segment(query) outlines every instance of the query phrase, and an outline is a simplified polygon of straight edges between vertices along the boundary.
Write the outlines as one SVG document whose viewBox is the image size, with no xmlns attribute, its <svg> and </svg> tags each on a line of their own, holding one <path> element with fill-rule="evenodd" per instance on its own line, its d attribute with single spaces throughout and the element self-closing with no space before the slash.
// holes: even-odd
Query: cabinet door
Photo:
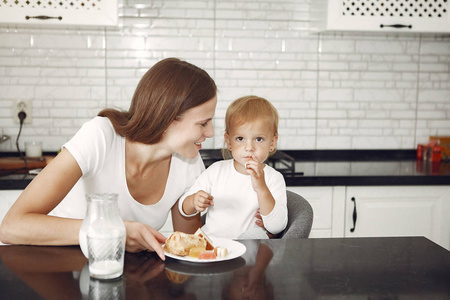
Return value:
<svg viewBox="0 0 450 300">
<path fill-rule="evenodd" d="M 314 27 L 320 30 L 383 31 L 410 32 L 450 32 L 450 5 L 449 1 L 443 0 L 438 0 L 430 1 L 424 0 L 368 1 L 339 0 L 330 0 L 326 1 L 312 1 L 311 8 L 312 22 Z"/>
<path fill-rule="evenodd" d="M 117 0 L 110 0 L 104 1 L 100 0 L 76 1 L 51 1 L 29 0 L 16 0 L 12 1 L 0 1 L 0 23 L 17 24 L 46 25 L 80 25 L 103 26 L 113 26 L 117 25 L 118 17 L 117 11 L 118 7 Z"/>
<path fill-rule="evenodd" d="M 446 186 L 379 186 L 375 187 L 347 187 L 345 217 L 345 237 L 401 236 L 424 236 L 446 248 L 449 249 L 450 229 L 450 187 Z M 352 221 L 356 215 L 356 222 Z"/>
<path fill-rule="evenodd" d="M 23 191 L 24 190 L 0 190 L 0 224 L 3 219 L 3 218 L 9 209 L 14 203 Z"/>
<path fill-rule="evenodd" d="M 0 225 L 3 220 L 4 217 L 10 208 L 21 194 L 23 190 L 0 190 Z M 4 244 L 0 242 L 0 246 Z"/>
<path fill-rule="evenodd" d="M 333 187 L 296 187 L 290 186 L 286 188 L 293 192 L 298 194 L 307 200 L 310 204 L 312 206 L 314 215 L 313 220 L 312 229 L 310 234 L 310 238 L 331 237 L 332 217 L 331 219 L 332 211 Z"/>
</svg>

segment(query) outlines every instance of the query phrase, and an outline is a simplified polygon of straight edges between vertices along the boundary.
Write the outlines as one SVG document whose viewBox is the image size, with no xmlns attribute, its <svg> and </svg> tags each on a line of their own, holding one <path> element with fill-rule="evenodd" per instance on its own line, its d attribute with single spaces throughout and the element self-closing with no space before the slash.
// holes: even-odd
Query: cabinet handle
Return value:
<svg viewBox="0 0 450 300">
<path fill-rule="evenodd" d="M 353 196 L 350 200 L 354 202 L 354 208 L 352 218 L 353 216 L 353 228 L 350 229 L 350 232 L 354 232 L 356 227 L 357 216 L 356 205 L 356 200 Z"/>
<path fill-rule="evenodd" d="M 41 15 L 39 16 L 25 16 L 25 19 L 28 20 L 33 18 L 35 19 L 46 20 L 51 19 L 55 19 L 62 20 L 62 17 L 61 16 L 55 17 L 53 17 Z"/>
<path fill-rule="evenodd" d="M 387 25 L 382 24 L 381 23 L 380 28 L 388 27 L 397 28 L 401 29 L 399 28 L 407 28 L 412 29 L 412 25 L 395 24 L 391 25 Z"/>
</svg>

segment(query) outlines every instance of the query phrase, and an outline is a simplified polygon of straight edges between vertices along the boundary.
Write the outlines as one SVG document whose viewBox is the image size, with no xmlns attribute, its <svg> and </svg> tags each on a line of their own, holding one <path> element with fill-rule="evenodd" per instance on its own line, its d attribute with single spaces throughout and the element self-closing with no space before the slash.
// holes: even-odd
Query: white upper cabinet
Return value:
<svg viewBox="0 0 450 300">
<path fill-rule="evenodd" d="M 450 32 L 450 1 L 446 0 L 315 0 L 311 2 L 311 19 L 312 29 L 322 31 L 375 31 L 382 32 L 386 31 L 393 32 Z"/>
<path fill-rule="evenodd" d="M 16 24 L 47 25 L 70 25 L 103 26 L 116 26 L 118 21 L 117 6 L 117 0 L 0 0 L 0 23 Z"/>
</svg>

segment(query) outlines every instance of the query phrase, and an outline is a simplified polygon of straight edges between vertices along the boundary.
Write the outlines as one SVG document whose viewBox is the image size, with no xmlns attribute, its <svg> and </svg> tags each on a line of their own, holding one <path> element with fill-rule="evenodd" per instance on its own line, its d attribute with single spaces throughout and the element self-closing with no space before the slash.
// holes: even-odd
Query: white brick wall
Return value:
<svg viewBox="0 0 450 300">
<path fill-rule="evenodd" d="M 55 151 L 76 132 L 82 123 L 94 116 L 104 105 L 127 108 L 140 77 L 157 61 L 165 57 L 176 56 L 205 68 L 216 81 L 219 89 L 219 102 L 215 120 L 216 137 L 205 144 L 206 148 L 220 148 L 223 143 L 223 120 L 226 108 L 235 98 L 248 94 L 257 94 L 272 101 L 281 114 L 279 149 L 412 149 L 419 143 L 426 142 L 429 135 L 450 135 L 450 36 L 429 34 L 333 33 L 315 34 L 309 31 L 309 0 L 237 1 L 229 0 L 155 1 L 121 0 L 119 9 L 120 27 L 107 29 L 71 28 L 35 28 L 12 25 L 0 25 L 0 129 L 14 139 L 0 145 L 0 151 L 14 151 L 18 124 L 13 123 L 11 106 L 16 98 L 31 99 L 33 103 L 33 123 L 24 127 L 21 145 L 28 139 L 42 140 L 45 151 Z"/>
</svg>

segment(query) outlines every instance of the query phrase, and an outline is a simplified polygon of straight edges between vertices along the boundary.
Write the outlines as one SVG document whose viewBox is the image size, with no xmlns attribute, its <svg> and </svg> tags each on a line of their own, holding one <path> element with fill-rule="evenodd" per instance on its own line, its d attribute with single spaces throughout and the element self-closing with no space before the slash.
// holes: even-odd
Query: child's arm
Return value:
<svg viewBox="0 0 450 300">
<path fill-rule="evenodd" d="M 253 188 L 257 194 L 260 208 L 261 221 L 257 220 L 256 223 L 260 227 L 263 222 L 262 228 L 263 226 L 270 234 L 277 234 L 286 228 L 287 221 L 287 211 L 286 188 L 283 176 L 279 173 L 268 177 L 271 177 L 270 182 L 270 190 L 267 183 L 266 183 L 263 169 L 265 165 L 258 162 L 254 158 L 246 163 L 247 172 L 251 175 L 251 179 Z"/>
<path fill-rule="evenodd" d="M 185 217 L 191 217 L 199 212 L 203 211 L 210 205 L 212 205 L 212 201 L 213 197 L 210 195 L 208 193 L 211 187 L 210 178 L 210 173 L 214 168 L 215 164 L 213 164 L 201 174 L 197 178 L 192 186 L 184 194 L 180 199 L 178 203 L 178 209 L 181 215 Z M 197 204 L 193 203 L 196 199 Z M 204 206 L 205 201 L 208 205 Z"/>
<path fill-rule="evenodd" d="M 275 205 L 275 200 L 268 187 L 265 181 L 264 170 L 265 164 L 258 162 L 254 156 L 253 156 L 251 160 L 247 161 L 246 166 L 247 172 L 251 177 L 252 186 L 254 190 L 257 194 L 258 201 L 260 206 L 260 211 L 262 215 L 268 215 L 273 209 Z"/>
<path fill-rule="evenodd" d="M 208 207 L 211 205 L 214 205 L 212 196 L 204 191 L 201 190 L 196 193 L 186 197 L 182 205 L 183 212 L 187 215 L 191 215 L 196 213 L 197 212 L 203 212 Z"/>
</svg>

